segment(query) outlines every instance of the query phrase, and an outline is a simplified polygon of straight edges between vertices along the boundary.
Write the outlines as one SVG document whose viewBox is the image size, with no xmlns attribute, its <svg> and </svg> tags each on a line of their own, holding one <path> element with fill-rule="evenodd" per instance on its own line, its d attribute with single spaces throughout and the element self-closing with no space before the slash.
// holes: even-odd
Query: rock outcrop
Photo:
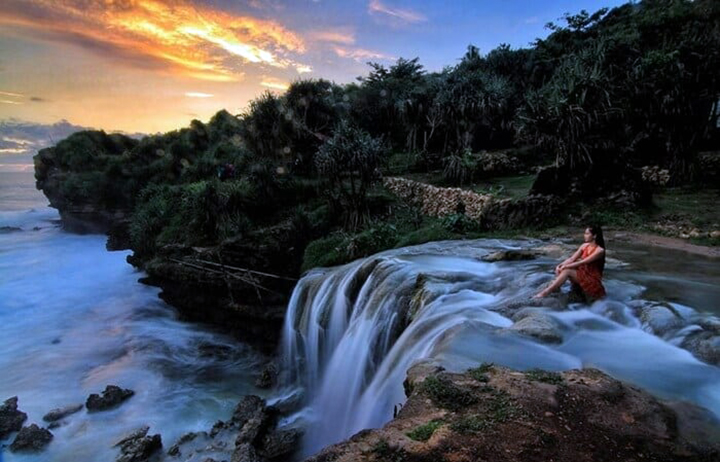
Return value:
<svg viewBox="0 0 720 462">
<path fill-rule="evenodd" d="M 13 452 L 37 452 L 42 450 L 50 443 L 53 438 L 53 434 L 48 430 L 33 423 L 29 426 L 22 427 L 22 428 L 18 433 L 10 446 L 10 450 Z"/>
<path fill-rule="evenodd" d="M 195 432 L 184 435 L 168 450 L 167 454 L 171 460 L 228 460 L 228 455 L 233 462 L 254 462 L 285 461 L 297 450 L 302 433 L 299 429 L 290 427 L 278 428 L 279 412 L 277 408 L 267 405 L 264 399 L 253 395 L 242 397 L 236 407 L 231 418 L 227 421 L 217 421 L 209 432 Z"/>
<path fill-rule="evenodd" d="M 22 427 L 23 423 L 27 418 L 27 414 L 18 409 L 18 397 L 14 396 L 5 400 L 0 409 L 0 440 L 7 438 L 11 433 L 19 431 Z"/>
<path fill-rule="evenodd" d="M 116 462 L 145 462 L 151 460 L 162 447 L 162 439 L 160 434 L 147 435 L 150 426 L 144 426 L 124 437 L 113 446 L 120 447 L 120 453 L 116 459 Z"/>
<path fill-rule="evenodd" d="M 595 369 L 575 370 L 558 373 L 539 371 L 520 372 L 487 365 L 461 373 L 448 373 L 425 362 L 410 369 L 406 383 L 407 401 L 396 418 L 382 428 L 362 431 L 345 441 L 326 448 L 305 462 L 347 462 L 399 460 L 411 462 L 532 461 L 622 461 L 637 460 L 670 461 L 713 461 L 720 457 L 720 425 L 706 410 L 684 403 L 664 403 L 645 392 L 616 380 Z"/>
<path fill-rule="evenodd" d="M 129 398 L 134 395 L 134 390 L 124 389 L 114 385 L 107 385 L 101 396 L 97 394 L 90 394 L 85 404 L 89 412 L 96 411 L 102 411 L 111 409 L 116 407 Z"/>
</svg>

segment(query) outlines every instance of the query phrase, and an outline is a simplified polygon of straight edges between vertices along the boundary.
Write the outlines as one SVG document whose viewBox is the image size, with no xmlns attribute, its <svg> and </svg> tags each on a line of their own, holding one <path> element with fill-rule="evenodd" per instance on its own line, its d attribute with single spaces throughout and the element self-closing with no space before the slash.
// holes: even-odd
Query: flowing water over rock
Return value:
<svg viewBox="0 0 720 462">
<path fill-rule="evenodd" d="M 217 419 L 227 419 L 242 396 L 249 393 L 264 394 L 253 386 L 255 377 L 248 371 L 258 371 L 264 359 L 249 348 L 209 327 L 179 321 L 175 310 L 158 299 L 158 289 L 136 282 L 143 275 L 124 261 L 129 252 L 106 252 L 106 236 L 68 234 L 59 228 L 57 211 L 46 206 L 47 201 L 34 187 L 32 172 L 0 172 L 0 375 L 0 402 L 17 395 L 19 409 L 28 414 L 24 425 L 48 426 L 41 418 L 52 409 L 83 402 L 92 393 L 101 393 L 109 383 L 134 390 L 135 394 L 114 410 L 90 413 L 85 409 L 64 418 L 65 423 L 51 431 L 55 436 L 44 451 L 34 455 L 14 453 L 0 447 L 5 461 L 112 461 L 119 450 L 111 446 L 124 435 L 145 425 L 150 425 L 150 434 L 160 433 L 166 451 L 183 433 L 209 429 Z M 9 445 L 12 437 L 1 444 Z"/>
<path fill-rule="evenodd" d="M 668 399 L 686 399 L 704 406 L 720 417 L 720 357 L 720 323 L 712 312 L 720 291 L 720 264 L 692 256 L 704 270 L 703 275 L 681 274 L 686 266 L 679 253 L 630 246 L 610 252 L 604 281 L 610 297 L 592 304 L 568 303 L 565 297 L 534 301 L 529 298 L 548 279 L 557 260 L 546 256 L 530 261 L 485 262 L 482 258 L 492 252 L 513 249 L 535 249 L 547 244 L 537 241 L 479 240 L 438 242 L 389 251 L 341 267 L 311 270 L 296 286 L 286 318 L 283 348 L 287 388 L 304 390 L 308 406 L 287 420 L 297 419 L 308 426 L 302 454 L 310 455 L 327 445 L 345 439 L 361 429 L 379 427 L 393 417 L 394 410 L 404 402 L 403 382 L 407 369 L 420 358 L 431 358 L 448 369 L 458 371 L 487 361 L 523 370 L 534 368 L 562 370 L 592 366 Z M 646 262 L 656 260 L 660 265 L 657 270 Z M 677 287 L 670 297 L 667 284 Z"/>
</svg>

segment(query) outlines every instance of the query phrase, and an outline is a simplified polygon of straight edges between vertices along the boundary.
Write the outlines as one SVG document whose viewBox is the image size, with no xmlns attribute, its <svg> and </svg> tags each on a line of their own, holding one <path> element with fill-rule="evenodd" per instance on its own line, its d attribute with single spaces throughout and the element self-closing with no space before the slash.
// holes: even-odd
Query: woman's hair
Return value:
<svg viewBox="0 0 720 462">
<path fill-rule="evenodd" d="M 607 251 L 604 239 L 603 232 L 601 226 L 597 225 L 591 225 L 587 227 L 590 230 L 591 234 L 595 235 L 595 240 L 596 244 Z M 605 263 L 605 255 L 604 253 L 601 259 L 600 269 L 601 273 L 604 271 Z"/>
</svg>

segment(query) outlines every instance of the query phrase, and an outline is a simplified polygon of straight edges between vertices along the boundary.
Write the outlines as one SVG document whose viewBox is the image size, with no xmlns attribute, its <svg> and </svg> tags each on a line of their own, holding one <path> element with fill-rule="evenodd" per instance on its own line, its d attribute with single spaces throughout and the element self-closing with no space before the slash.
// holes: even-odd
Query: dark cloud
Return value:
<svg viewBox="0 0 720 462">
<path fill-rule="evenodd" d="M 0 156 L 11 155 L 17 156 L 25 161 L 40 149 L 53 145 L 65 138 L 78 131 L 93 129 L 93 127 L 86 127 L 73 124 L 64 119 L 52 124 L 42 124 L 24 121 L 16 118 L 0 120 Z M 120 131 L 114 131 L 138 139 L 143 138 L 147 134 L 137 132 L 131 133 Z"/>
<path fill-rule="evenodd" d="M 30 101 L 35 102 L 47 102 L 47 100 L 43 98 L 35 96 L 34 96 L 30 98 Z"/>
</svg>

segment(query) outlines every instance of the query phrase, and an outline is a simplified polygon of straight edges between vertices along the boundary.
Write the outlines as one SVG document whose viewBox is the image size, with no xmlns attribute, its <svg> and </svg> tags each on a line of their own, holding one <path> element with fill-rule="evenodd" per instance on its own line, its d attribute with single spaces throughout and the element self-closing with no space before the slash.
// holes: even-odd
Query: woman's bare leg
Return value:
<svg viewBox="0 0 720 462">
<path fill-rule="evenodd" d="M 566 269 L 561 272 L 553 282 L 545 289 L 534 296 L 533 298 L 540 298 L 544 297 L 548 294 L 560 288 L 564 282 L 569 279 L 572 281 L 576 281 L 576 270 L 572 269 Z"/>
</svg>

